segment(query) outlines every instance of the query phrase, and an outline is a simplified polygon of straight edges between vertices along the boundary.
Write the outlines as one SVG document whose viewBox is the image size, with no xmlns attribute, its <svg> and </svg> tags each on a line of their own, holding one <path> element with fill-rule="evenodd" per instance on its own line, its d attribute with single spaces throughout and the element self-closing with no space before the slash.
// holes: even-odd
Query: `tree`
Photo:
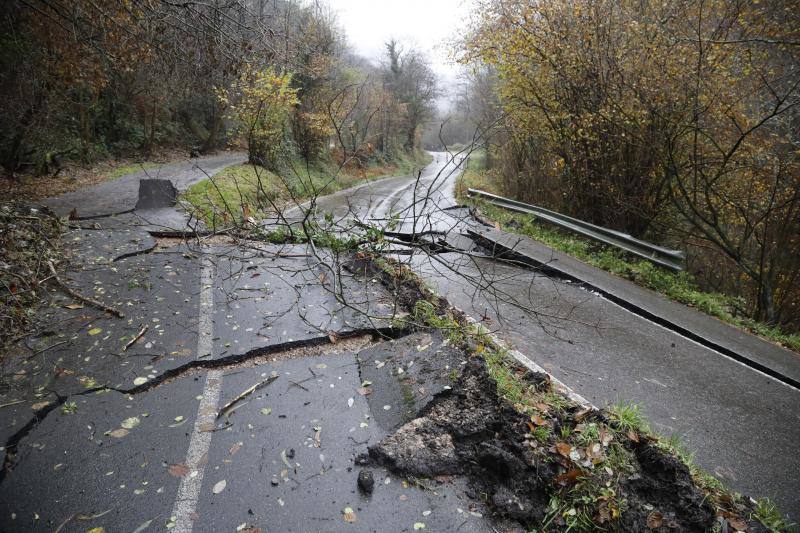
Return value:
<svg viewBox="0 0 800 533">
<path fill-rule="evenodd" d="M 728 0 L 653 3 L 630 0 L 527 1 L 517 0 L 487 0 L 479 3 L 477 24 L 465 43 L 465 62 L 482 62 L 498 72 L 497 87 L 508 133 L 499 150 L 506 189 L 530 200 L 641 236 L 680 238 L 695 249 L 708 244 L 725 259 L 705 279 L 725 277 L 721 284 L 750 298 L 752 316 L 771 322 L 798 322 L 798 224 L 799 168 L 798 105 L 800 98 L 800 20 L 789 4 L 745 3 Z M 729 264 L 739 272 L 727 271 L 722 265 Z"/>
<path fill-rule="evenodd" d="M 384 74 L 384 82 L 387 89 L 402 106 L 402 122 L 399 126 L 403 129 L 403 146 L 406 151 L 413 151 L 418 146 L 417 137 L 418 129 L 425 121 L 434 116 L 435 108 L 435 100 L 438 95 L 436 77 L 426 59 L 418 52 L 414 50 L 404 51 L 395 40 L 390 40 L 386 45 L 387 63 Z M 388 130 L 391 126 L 387 124 L 386 137 L 390 135 Z"/>
<path fill-rule="evenodd" d="M 225 106 L 230 105 L 230 116 L 238 123 L 241 134 L 247 142 L 250 162 L 274 170 L 278 170 L 288 150 L 289 123 L 292 111 L 299 103 L 297 95 L 298 89 L 291 87 L 292 75 L 288 73 L 280 73 L 270 68 L 264 70 L 252 65 L 247 67 L 232 90 L 237 100 L 231 103 L 231 97 L 224 93 L 220 93 L 220 99 Z"/>
</svg>

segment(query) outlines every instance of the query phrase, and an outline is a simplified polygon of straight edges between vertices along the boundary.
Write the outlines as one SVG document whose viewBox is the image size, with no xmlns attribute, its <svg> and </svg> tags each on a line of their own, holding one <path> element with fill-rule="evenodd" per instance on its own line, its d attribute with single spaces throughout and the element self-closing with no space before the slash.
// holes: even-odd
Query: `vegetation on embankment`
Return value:
<svg viewBox="0 0 800 533">
<path fill-rule="evenodd" d="M 615 248 L 591 241 L 538 222 L 534 216 L 509 211 L 467 196 L 467 189 L 472 188 L 500 194 L 491 174 L 483 168 L 485 152 L 478 150 L 471 156 L 464 173 L 458 179 L 456 189 L 457 198 L 462 202 L 479 206 L 484 215 L 497 223 L 506 231 L 525 235 L 592 265 L 627 279 L 664 295 L 675 301 L 689 306 L 800 353 L 800 334 L 785 333 L 780 328 L 755 321 L 744 314 L 745 303 L 741 297 L 734 297 L 716 292 L 703 291 L 690 272 L 685 271 L 677 273 L 668 271 Z"/>
<path fill-rule="evenodd" d="M 250 163 L 229 167 L 193 185 L 182 195 L 182 199 L 188 203 L 195 216 L 212 228 L 223 226 L 228 222 L 248 217 L 257 219 L 275 215 L 277 209 L 292 207 L 292 202 L 329 194 L 355 186 L 363 182 L 388 176 L 395 176 L 412 174 L 432 161 L 432 157 L 428 152 L 416 151 L 412 157 L 404 153 L 397 156 L 390 162 L 374 161 L 362 168 L 349 165 L 340 168 L 332 162 L 317 162 L 307 165 L 299 159 L 295 159 L 284 165 L 281 172 L 277 173 Z"/>
<path fill-rule="evenodd" d="M 476 124 L 488 148 L 487 164 L 503 196 L 534 204 L 667 246 L 679 243 L 691 255 L 691 271 L 700 288 L 741 297 L 747 317 L 800 333 L 800 150 L 800 114 L 800 55 L 796 52 L 800 34 L 800 13 L 791 2 L 645 2 L 610 0 L 487 0 L 476 3 L 458 55 L 469 68 L 468 82 L 460 108 L 468 111 L 463 124 Z"/>
<path fill-rule="evenodd" d="M 64 223 L 49 211 L 30 207 L 17 203 L 1 203 L 0 208 L 0 361 L 11 343 L 29 329 L 37 308 L 48 296 L 48 291 L 44 284 L 54 276 L 51 268 L 62 259 L 60 237 L 65 228 Z"/>
<path fill-rule="evenodd" d="M 373 448 L 376 457 L 399 474 L 413 477 L 422 471 L 448 469 L 466 476 L 496 514 L 538 531 L 729 530 L 786 531 L 793 527 L 768 498 L 757 502 L 725 488 L 718 480 L 695 465 L 678 440 L 656 435 L 638 406 L 622 403 L 597 411 L 570 398 L 546 375 L 531 372 L 481 327 L 450 307 L 405 266 L 379 258 L 371 263 L 385 274 L 383 280 L 394 293 L 406 295 L 405 301 L 417 300 L 404 324 L 443 331 L 450 345 L 465 351 L 467 362 L 453 372 L 453 391 L 440 396 L 413 420 Z M 417 438 L 431 445 L 427 448 L 415 443 Z M 447 452 L 451 444 L 456 452 Z"/>
</svg>

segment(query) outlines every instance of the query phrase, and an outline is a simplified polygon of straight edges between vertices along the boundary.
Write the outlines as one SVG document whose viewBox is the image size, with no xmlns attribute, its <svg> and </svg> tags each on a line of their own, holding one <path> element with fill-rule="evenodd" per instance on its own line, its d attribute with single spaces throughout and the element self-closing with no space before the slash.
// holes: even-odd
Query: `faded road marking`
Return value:
<svg viewBox="0 0 800 533">
<path fill-rule="evenodd" d="M 187 475 L 182 478 L 178 490 L 170 521 L 174 526 L 170 529 L 175 532 L 190 533 L 192 529 L 208 456 L 213 433 L 207 429 L 214 426 L 221 389 L 223 375 L 221 370 L 212 369 L 207 374 L 205 383 L 187 453 L 185 463 L 188 469 Z M 199 313 L 197 357 L 203 357 L 212 353 L 213 343 L 213 282 L 214 266 L 205 256 L 202 260 L 201 277 L 201 288 L 199 302 Z"/>
</svg>

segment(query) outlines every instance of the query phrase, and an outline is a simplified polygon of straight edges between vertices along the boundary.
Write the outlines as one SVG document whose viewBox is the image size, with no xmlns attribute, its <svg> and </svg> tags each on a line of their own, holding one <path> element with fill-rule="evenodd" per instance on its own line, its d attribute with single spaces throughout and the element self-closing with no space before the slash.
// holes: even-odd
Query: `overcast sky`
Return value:
<svg viewBox="0 0 800 533">
<path fill-rule="evenodd" d="M 360 54 L 370 59 L 380 60 L 385 50 L 384 43 L 391 37 L 405 43 L 410 43 L 428 55 L 433 67 L 444 83 L 455 78 L 458 68 L 448 60 L 448 43 L 461 35 L 469 10 L 469 0 L 329 0 L 330 5 L 337 14 L 339 24 L 345 31 L 349 41 Z"/>
</svg>

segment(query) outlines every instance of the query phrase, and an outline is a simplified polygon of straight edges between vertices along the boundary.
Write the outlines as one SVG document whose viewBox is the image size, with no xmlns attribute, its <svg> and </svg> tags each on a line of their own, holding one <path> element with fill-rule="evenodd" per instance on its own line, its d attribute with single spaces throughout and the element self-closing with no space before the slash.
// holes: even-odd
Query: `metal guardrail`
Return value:
<svg viewBox="0 0 800 533">
<path fill-rule="evenodd" d="M 599 226 L 540 207 L 520 202 L 475 189 L 468 189 L 469 196 L 476 196 L 494 205 L 515 211 L 534 215 L 540 219 L 605 244 L 611 245 L 673 271 L 681 271 L 685 269 L 686 257 L 684 252 L 665 248 L 637 239 L 625 233 Z"/>
</svg>

